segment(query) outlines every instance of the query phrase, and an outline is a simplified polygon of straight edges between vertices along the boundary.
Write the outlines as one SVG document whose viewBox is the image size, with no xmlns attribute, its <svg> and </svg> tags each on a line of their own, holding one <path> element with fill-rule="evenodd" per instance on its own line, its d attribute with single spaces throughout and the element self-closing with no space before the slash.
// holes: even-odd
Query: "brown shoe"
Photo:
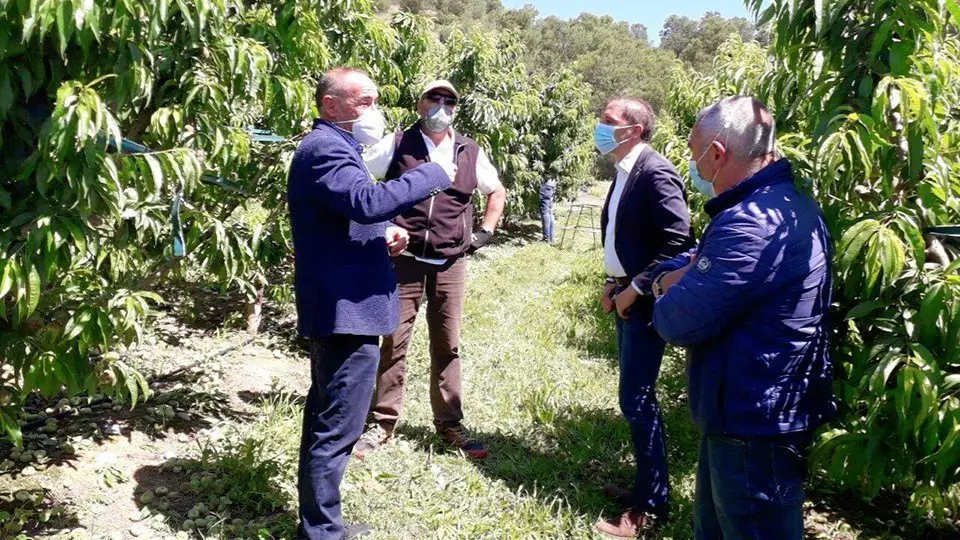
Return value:
<svg viewBox="0 0 960 540">
<path fill-rule="evenodd" d="M 593 527 L 598 532 L 608 537 L 620 539 L 630 539 L 645 538 L 646 534 L 655 532 L 657 527 L 656 519 L 651 515 L 645 512 L 633 511 L 627 511 L 619 517 L 607 521 L 601 520 Z"/>
<path fill-rule="evenodd" d="M 476 459 L 485 459 L 489 454 L 481 442 L 470 438 L 465 428 L 459 423 L 454 424 L 437 427 L 437 431 L 441 438 L 449 445 L 462 451 L 469 457 Z"/>
<path fill-rule="evenodd" d="M 368 455 L 374 452 L 392 439 L 393 430 L 384 427 L 379 424 L 374 424 L 368 427 L 353 448 L 353 456 L 362 461 Z"/>
</svg>

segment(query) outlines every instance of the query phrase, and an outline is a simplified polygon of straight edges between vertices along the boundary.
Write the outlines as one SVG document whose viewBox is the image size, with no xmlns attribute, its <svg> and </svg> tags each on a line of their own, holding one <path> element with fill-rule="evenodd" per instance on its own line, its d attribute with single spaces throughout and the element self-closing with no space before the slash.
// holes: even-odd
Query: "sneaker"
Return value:
<svg viewBox="0 0 960 540">
<path fill-rule="evenodd" d="M 470 438 L 465 428 L 459 423 L 449 425 L 438 426 L 437 431 L 441 438 L 449 445 L 462 451 L 469 457 L 476 459 L 485 459 L 489 454 L 481 442 Z"/>
<path fill-rule="evenodd" d="M 374 452 L 392 439 L 393 429 L 386 429 L 379 424 L 372 424 L 363 434 L 353 448 L 353 456 L 362 461 L 368 455 Z"/>
<path fill-rule="evenodd" d="M 594 530 L 606 537 L 624 540 L 631 539 L 645 538 L 648 534 L 652 535 L 656 532 L 658 524 L 658 519 L 654 516 L 645 512 L 631 511 L 627 511 L 620 516 L 610 520 L 601 520 L 594 526 Z"/>
</svg>

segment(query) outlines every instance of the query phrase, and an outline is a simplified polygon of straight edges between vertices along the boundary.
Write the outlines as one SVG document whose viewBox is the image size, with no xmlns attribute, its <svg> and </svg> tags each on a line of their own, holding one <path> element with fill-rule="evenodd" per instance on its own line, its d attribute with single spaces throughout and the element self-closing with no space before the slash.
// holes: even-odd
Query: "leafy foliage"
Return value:
<svg viewBox="0 0 960 540">
<path fill-rule="evenodd" d="M 25 0 L 0 4 L 0 213 L 0 356 L 4 368 L 0 385 L 0 428 L 17 439 L 19 407 L 27 394 L 98 392 L 120 396 L 134 404 L 148 395 L 146 382 L 124 358 L 143 336 L 143 327 L 162 300 L 154 291 L 168 277 L 199 279 L 244 292 L 251 303 L 259 302 L 268 286 L 268 272 L 283 272 L 290 253 L 285 197 L 286 171 L 295 146 L 316 114 L 313 95 L 318 75 L 333 65 L 346 64 L 366 69 L 380 83 L 383 103 L 396 126 L 406 119 L 420 84 L 438 75 L 448 75 L 466 89 L 461 128 L 487 147 L 511 191 L 511 212 L 521 213 L 535 204 L 531 195 L 547 173 L 583 182 L 588 165 L 584 118 L 586 86 L 569 72 L 530 81 L 520 61 L 524 49 L 514 40 L 457 34 L 448 48 L 441 46 L 424 20 L 401 12 L 387 20 L 377 16 L 370 0 L 343 2 L 316 0 L 78 1 Z M 273 130 L 283 142 L 259 143 L 259 129 Z"/>
<path fill-rule="evenodd" d="M 907 489 L 913 510 L 943 518 L 945 509 L 959 506 L 956 484 L 960 479 L 960 343 L 960 265 L 956 253 L 926 232 L 929 227 L 960 221 L 960 175 L 958 133 L 960 126 L 960 40 L 956 39 L 960 13 L 955 1 L 896 2 L 779 1 L 747 3 L 759 14 L 759 22 L 775 29 L 769 57 L 760 47 L 733 37 L 719 49 L 712 76 L 680 71 L 675 78 L 670 111 L 679 126 L 676 134 L 686 136 L 699 108 L 729 94 L 754 94 L 771 106 L 778 122 L 780 151 L 793 161 L 802 183 L 819 198 L 836 242 L 836 266 L 840 277 L 836 300 L 837 328 L 832 344 L 842 416 L 821 436 L 815 452 L 816 461 L 830 479 L 872 498 L 885 489 Z M 675 161 L 688 159 L 680 137 L 665 137 L 661 142 Z"/>
<path fill-rule="evenodd" d="M 699 22 L 682 15 L 672 15 L 665 20 L 663 28 L 660 32 L 661 48 L 671 51 L 681 60 L 700 72 L 708 72 L 719 48 L 731 34 L 738 34 L 743 41 L 751 41 L 758 37 L 755 26 L 747 19 L 740 17 L 725 19 L 717 12 L 706 12 Z"/>
</svg>

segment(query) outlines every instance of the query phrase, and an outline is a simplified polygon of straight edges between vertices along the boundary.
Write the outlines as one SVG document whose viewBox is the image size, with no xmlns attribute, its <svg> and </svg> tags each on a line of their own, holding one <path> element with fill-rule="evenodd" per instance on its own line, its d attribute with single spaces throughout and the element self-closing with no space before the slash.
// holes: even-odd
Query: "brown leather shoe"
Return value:
<svg viewBox="0 0 960 540">
<path fill-rule="evenodd" d="M 368 427 L 353 448 L 353 456 L 362 461 L 368 455 L 374 452 L 392 439 L 393 433 L 393 429 L 384 427 L 379 424 L 374 424 Z"/>
<path fill-rule="evenodd" d="M 470 438 L 465 428 L 459 423 L 454 424 L 438 426 L 437 431 L 440 436 L 448 445 L 461 450 L 469 457 L 476 459 L 485 459 L 489 454 L 481 442 Z"/>
<path fill-rule="evenodd" d="M 620 539 L 630 539 L 645 538 L 647 534 L 651 534 L 655 532 L 657 527 L 656 519 L 648 513 L 644 512 L 631 510 L 624 513 L 620 517 L 605 521 L 603 520 L 598 521 L 594 528 L 597 532 L 608 537 Z"/>
</svg>

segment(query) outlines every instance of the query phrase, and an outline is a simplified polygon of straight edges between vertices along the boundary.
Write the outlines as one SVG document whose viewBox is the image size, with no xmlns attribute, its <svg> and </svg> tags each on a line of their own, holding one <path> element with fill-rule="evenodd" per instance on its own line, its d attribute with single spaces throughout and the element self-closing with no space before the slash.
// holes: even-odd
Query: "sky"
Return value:
<svg viewBox="0 0 960 540">
<path fill-rule="evenodd" d="M 684 15 L 699 20 L 705 11 L 716 11 L 729 18 L 738 16 L 753 19 L 741 0 L 582 0 L 501 0 L 503 5 L 512 8 L 521 7 L 526 4 L 534 4 L 542 17 L 553 15 L 563 18 L 574 18 L 582 12 L 587 12 L 599 15 L 609 15 L 618 20 L 643 24 L 647 27 L 650 39 L 655 43 L 659 43 L 659 33 L 667 17 L 672 14 Z"/>
</svg>

